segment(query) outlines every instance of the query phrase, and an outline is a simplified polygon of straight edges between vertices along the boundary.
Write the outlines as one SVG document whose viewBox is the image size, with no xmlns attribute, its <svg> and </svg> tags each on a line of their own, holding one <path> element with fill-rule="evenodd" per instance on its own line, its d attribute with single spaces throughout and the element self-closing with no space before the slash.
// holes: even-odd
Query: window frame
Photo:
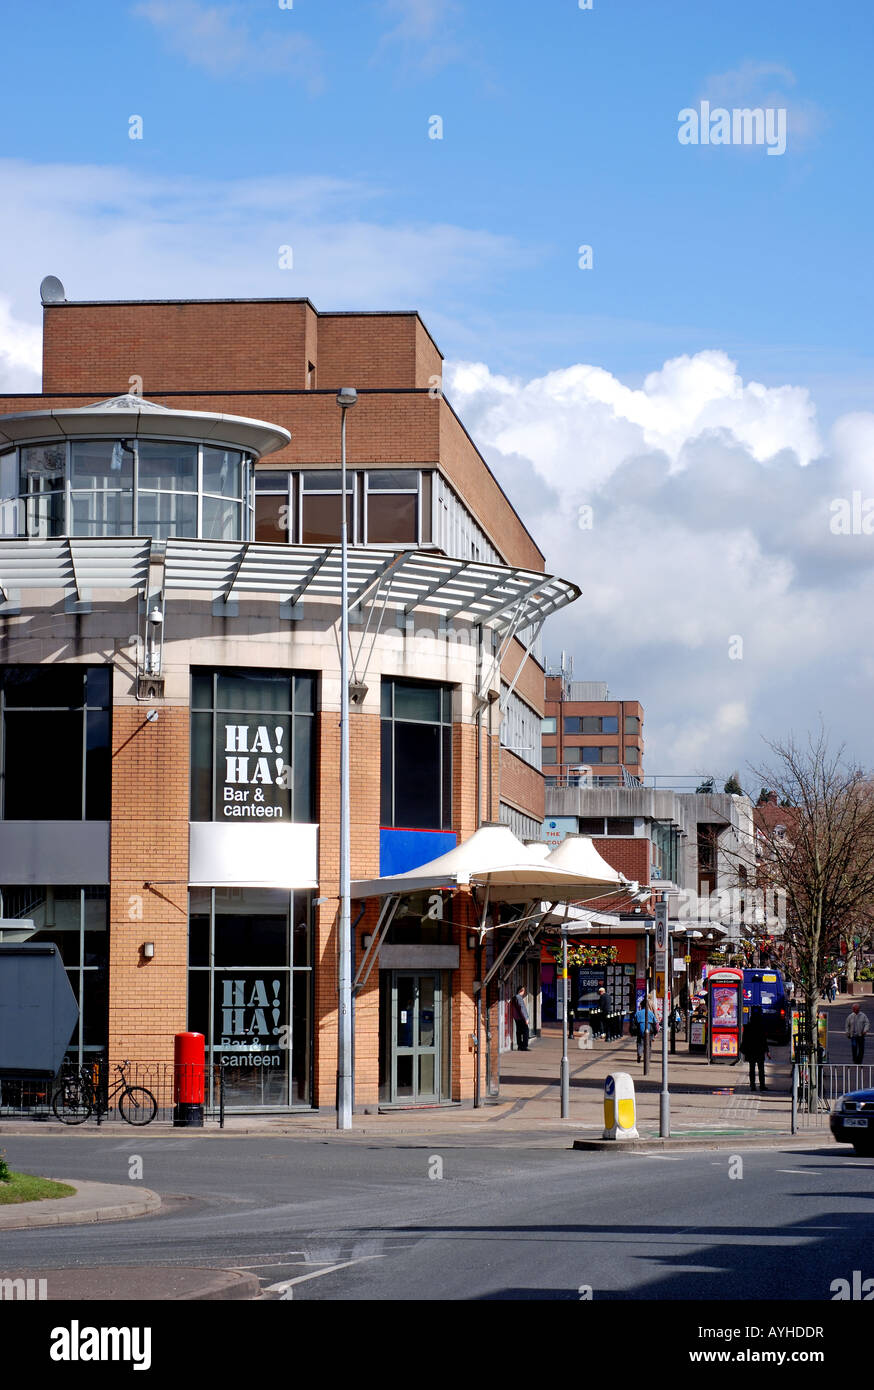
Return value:
<svg viewBox="0 0 874 1390">
<path fill-rule="evenodd" d="M 409 829 L 443 831 L 452 830 L 452 804 L 453 796 L 452 703 L 454 687 L 446 683 L 418 681 L 392 676 L 383 676 L 381 681 L 380 728 L 381 746 L 380 769 L 380 827 L 388 829 Z M 395 728 L 398 723 L 422 725 L 440 730 L 440 756 L 438 787 L 439 813 L 437 818 L 440 824 L 429 826 L 410 826 L 397 818 L 397 758 Z M 397 686 L 412 687 L 437 691 L 439 698 L 439 717 L 438 721 L 398 717 L 395 712 L 395 691 Z M 389 795 L 390 814 L 386 817 L 385 763 L 386 725 L 390 725 L 391 769 L 391 785 Z M 385 694 L 387 687 L 391 691 L 390 712 L 385 714 Z"/>
<path fill-rule="evenodd" d="M 18 670 L 49 671 L 53 665 L 44 663 L 10 663 L 0 667 L 0 823 L 38 823 L 54 821 L 68 821 L 75 823 L 88 821 L 107 822 L 111 817 L 111 797 L 112 779 L 111 760 L 112 738 L 112 665 L 96 663 L 63 663 L 64 673 L 79 669 L 82 674 L 82 704 L 32 705 L 8 705 L 6 678 L 10 671 Z M 69 714 L 81 716 L 80 813 L 78 817 L 63 817 L 47 815 L 42 817 L 9 817 L 6 812 L 8 791 L 6 755 L 7 733 L 7 719 L 10 715 Z M 106 815 L 88 817 L 88 748 L 89 714 L 103 714 L 107 716 L 107 753 L 106 784 L 103 789 Z M 94 670 L 109 671 L 107 700 L 105 704 L 88 704 L 88 672 Z M 92 787 L 92 796 L 96 796 L 99 790 Z"/>
</svg>

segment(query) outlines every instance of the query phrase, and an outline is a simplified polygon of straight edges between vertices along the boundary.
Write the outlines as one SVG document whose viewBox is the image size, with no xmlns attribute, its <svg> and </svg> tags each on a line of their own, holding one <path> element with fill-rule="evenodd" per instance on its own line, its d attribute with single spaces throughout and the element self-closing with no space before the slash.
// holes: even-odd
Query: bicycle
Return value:
<svg viewBox="0 0 874 1390">
<path fill-rule="evenodd" d="M 52 1100 L 52 1111 L 63 1124 L 74 1125 L 84 1123 L 96 1109 L 99 1124 L 102 1115 L 109 1112 L 111 1102 L 117 1095 L 119 1114 L 127 1123 L 136 1126 L 143 1126 L 154 1120 L 158 1106 L 154 1095 L 145 1087 L 131 1085 L 125 1074 L 130 1062 L 126 1061 L 116 1067 L 119 1077 L 112 1089 L 102 1096 L 89 1067 L 84 1067 L 78 1072 L 64 1077 Z"/>
</svg>

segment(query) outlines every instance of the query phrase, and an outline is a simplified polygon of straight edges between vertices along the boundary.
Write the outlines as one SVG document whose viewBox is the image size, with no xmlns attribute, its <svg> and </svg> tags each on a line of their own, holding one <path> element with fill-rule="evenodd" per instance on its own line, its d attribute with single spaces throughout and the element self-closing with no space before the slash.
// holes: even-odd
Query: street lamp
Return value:
<svg viewBox="0 0 874 1390">
<path fill-rule="evenodd" d="M 348 409 L 356 404 L 358 398 L 356 388 L 341 387 L 336 399 L 341 411 L 341 608 L 340 631 L 341 652 L 340 767 L 340 896 L 338 997 L 338 1054 L 337 1129 L 351 1130 L 353 1103 L 352 1042 L 352 974 L 350 904 L 351 888 L 350 853 L 350 794 L 349 687 L 348 656 L 349 643 L 347 499 L 346 484 L 346 421 Z"/>
</svg>

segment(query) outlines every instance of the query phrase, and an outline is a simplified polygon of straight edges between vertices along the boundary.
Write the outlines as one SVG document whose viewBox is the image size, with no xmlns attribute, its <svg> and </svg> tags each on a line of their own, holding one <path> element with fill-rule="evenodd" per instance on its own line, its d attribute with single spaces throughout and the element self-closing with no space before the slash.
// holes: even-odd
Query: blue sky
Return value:
<svg viewBox="0 0 874 1390">
<path fill-rule="evenodd" d="M 0 153 L 0 390 L 38 389 L 39 278 L 54 272 L 75 298 L 309 295 L 319 308 L 419 308 L 448 360 L 449 394 L 555 567 L 581 582 L 588 597 L 553 632 L 577 657 L 577 673 L 646 703 L 654 771 L 728 770 L 760 755 L 759 734 L 779 735 L 787 702 L 804 729 L 821 709 L 831 727 L 844 727 L 855 755 L 874 762 L 874 742 L 864 715 L 874 674 L 864 653 L 835 679 L 871 608 L 866 536 L 837 538 L 828 531 L 829 501 L 869 485 L 874 403 L 871 254 L 873 13 L 867 0 L 734 0 L 594 0 L 589 11 L 567 0 L 319 0 L 150 0 L 8 6 L 4 15 L 4 138 Z M 788 149 L 681 146 L 677 113 L 705 98 L 715 104 L 788 110 Z M 597 527 L 582 538 L 575 519 L 583 502 L 595 503 Z M 729 636 L 748 634 L 745 657 L 727 664 Z M 748 478 L 748 506 L 738 509 L 734 476 Z M 578 268 L 579 245 L 592 245 L 593 269 Z M 279 268 L 279 246 L 293 246 L 294 269 Z M 427 138 L 431 116 L 443 118 L 443 140 Z M 143 139 L 128 139 L 131 116 L 143 117 Z"/>
</svg>

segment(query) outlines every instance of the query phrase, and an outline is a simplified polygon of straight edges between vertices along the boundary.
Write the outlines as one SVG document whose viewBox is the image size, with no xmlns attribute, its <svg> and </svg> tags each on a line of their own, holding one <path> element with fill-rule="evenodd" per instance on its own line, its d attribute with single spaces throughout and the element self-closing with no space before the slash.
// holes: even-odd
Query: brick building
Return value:
<svg viewBox="0 0 874 1390">
<path fill-rule="evenodd" d="M 643 708 L 637 700 L 617 700 L 611 697 L 606 683 L 574 681 L 569 673 L 563 669 L 547 673 L 545 714 L 542 729 L 542 756 L 549 786 L 588 784 L 596 786 L 638 786 L 643 780 Z"/>
<path fill-rule="evenodd" d="M 441 356 L 417 313 L 318 313 L 307 300 L 68 303 L 60 293 L 44 304 L 43 393 L 0 397 L 0 914 L 58 943 L 82 1008 L 72 1056 L 167 1062 L 176 1031 L 203 1031 L 212 1061 L 226 1060 L 228 1106 L 279 1110 L 334 1105 L 337 1067 L 337 921 L 339 864 L 339 528 L 345 502 L 350 536 L 352 879 L 367 878 L 424 864 L 488 821 L 503 821 L 523 836 L 539 836 L 545 807 L 539 745 L 545 686 L 537 639 L 544 619 L 578 595 L 573 585 L 544 573 L 544 558 L 440 390 Z M 355 997 L 356 1105 L 468 1101 L 473 1085 L 474 952 L 469 943 L 469 898 L 437 894 L 438 902 L 406 900 L 391 929 L 384 958 Z M 338 387 L 356 386 L 360 399 L 348 418 L 348 495 L 340 497 Z M 353 904 L 353 954 L 359 959 L 378 908 Z"/>
</svg>

